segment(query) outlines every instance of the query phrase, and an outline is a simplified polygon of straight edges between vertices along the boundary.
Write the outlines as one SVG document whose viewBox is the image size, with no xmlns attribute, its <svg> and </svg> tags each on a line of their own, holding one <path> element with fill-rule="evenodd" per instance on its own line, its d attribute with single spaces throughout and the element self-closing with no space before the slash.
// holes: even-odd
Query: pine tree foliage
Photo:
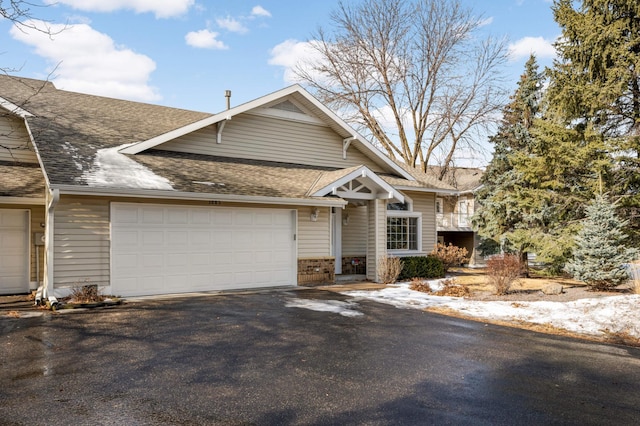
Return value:
<svg viewBox="0 0 640 426">
<path fill-rule="evenodd" d="M 514 167 L 514 161 L 520 156 L 528 156 L 531 152 L 534 143 L 531 132 L 538 113 L 542 94 L 543 75 L 539 72 L 535 57 L 531 56 L 525 66 L 525 70 L 520 79 L 516 90 L 503 111 L 503 117 L 496 134 L 489 139 L 494 146 L 494 154 L 482 178 L 482 186 L 476 197 L 480 206 L 473 220 L 481 236 L 503 243 L 508 242 L 511 249 L 523 253 L 532 245 L 527 231 L 531 226 L 532 217 L 524 195 L 528 190 L 524 174 Z"/>
<path fill-rule="evenodd" d="M 582 227 L 576 237 L 576 247 L 573 260 L 566 265 L 566 270 L 573 275 L 576 279 L 584 282 L 594 290 L 606 290 L 617 286 L 627 281 L 629 277 L 624 264 L 630 262 L 637 255 L 637 251 L 625 245 L 626 236 L 624 232 L 625 222 L 616 217 L 615 206 L 602 195 L 598 195 L 586 209 L 586 217 L 583 222 Z"/>
<path fill-rule="evenodd" d="M 598 172 L 611 195 L 621 199 L 619 209 L 624 218 L 631 220 L 630 226 L 640 233 L 640 136 L 640 3 L 636 0 L 555 0 L 553 7 L 554 18 L 562 30 L 562 34 L 555 46 L 559 56 L 550 72 L 549 93 L 554 114 L 563 116 L 566 123 L 573 128 L 583 128 L 601 135 L 604 150 L 615 163 L 609 168 Z"/>
</svg>

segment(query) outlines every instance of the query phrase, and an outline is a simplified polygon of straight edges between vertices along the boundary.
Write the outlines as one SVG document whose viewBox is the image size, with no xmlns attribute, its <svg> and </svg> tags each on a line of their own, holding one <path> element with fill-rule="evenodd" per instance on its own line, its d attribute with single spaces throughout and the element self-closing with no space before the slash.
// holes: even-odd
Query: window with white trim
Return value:
<svg viewBox="0 0 640 426">
<path fill-rule="evenodd" d="M 419 252 L 421 249 L 421 223 L 422 215 L 412 211 L 412 202 L 406 202 L 404 203 L 391 203 L 387 204 L 387 250 L 390 252 L 400 253 L 405 252 Z"/>
</svg>

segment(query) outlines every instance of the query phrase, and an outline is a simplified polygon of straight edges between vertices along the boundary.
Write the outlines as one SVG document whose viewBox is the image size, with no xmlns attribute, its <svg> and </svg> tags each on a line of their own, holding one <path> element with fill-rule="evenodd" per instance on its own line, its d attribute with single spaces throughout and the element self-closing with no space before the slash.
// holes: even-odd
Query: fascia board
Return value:
<svg viewBox="0 0 640 426">
<path fill-rule="evenodd" d="M 24 197 L 19 197 L 7 196 L 9 197 L 0 196 L 0 204 L 10 204 L 33 205 L 38 205 L 45 206 L 45 197 L 38 198 Z"/>
<path fill-rule="evenodd" d="M 116 197 L 165 199 L 205 201 L 219 201 L 245 203 L 292 205 L 344 207 L 348 202 L 339 198 L 320 198 L 316 199 L 298 198 L 286 198 L 259 196 L 247 196 L 228 194 L 195 193 L 175 191 L 148 190 L 100 188 L 79 187 L 71 185 L 54 185 L 51 189 L 59 189 L 61 195 L 100 196 Z"/>
<path fill-rule="evenodd" d="M 405 191 L 424 192 L 441 194 L 450 195 L 460 195 L 460 191 L 454 190 L 439 189 L 429 188 L 425 188 L 409 186 L 395 186 L 399 190 Z"/>
<path fill-rule="evenodd" d="M 4 108 L 9 112 L 18 116 L 22 118 L 31 117 L 34 115 L 15 104 L 1 97 L 0 98 L 0 107 Z"/>
</svg>

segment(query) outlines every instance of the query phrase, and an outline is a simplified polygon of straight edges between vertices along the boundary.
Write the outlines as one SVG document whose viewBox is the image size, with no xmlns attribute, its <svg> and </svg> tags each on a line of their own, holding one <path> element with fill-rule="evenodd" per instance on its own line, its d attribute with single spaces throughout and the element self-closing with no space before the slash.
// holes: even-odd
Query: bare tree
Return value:
<svg viewBox="0 0 640 426">
<path fill-rule="evenodd" d="M 502 68 L 506 60 L 505 40 L 488 37 L 481 40 L 476 34 L 483 22 L 455 0 L 365 0 L 352 6 L 341 2 L 331 16 L 332 30 L 328 32 L 321 28 L 313 35 L 312 48 L 315 56 L 296 67 L 296 76 L 324 102 L 345 114 L 345 118 L 374 140 L 389 156 L 426 171 L 427 164 L 435 159 L 435 151 L 439 150 L 443 177 L 459 149 L 478 150 L 478 141 L 475 133 L 497 120 L 503 103 Z"/>
<path fill-rule="evenodd" d="M 34 16 L 32 13 L 32 8 L 40 8 L 48 6 L 37 5 L 28 1 L 22 0 L 0 0 L 0 20 L 5 20 L 9 21 L 17 28 L 22 31 L 33 30 L 53 36 L 61 31 L 53 32 L 48 25 L 37 25 L 34 20 Z M 14 154 L 20 151 L 26 151 L 32 149 L 19 130 L 20 126 L 16 127 L 9 122 L 6 125 L 7 129 L 2 133 L 0 133 L 0 150 L 5 150 L 15 160 Z M 8 104 L 4 104 L 0 111 L 0 118 L 11 114 L 28 104 L 28 99 L 23 101 L 20 106 L 16 105 L 12 107 Z M 0 72 L 7 75 L 17 72 L 18 68 L 0 67 Z M 34 88 L 30 88 L 33 92 L 33 97 L 45 86 L 46 82 L 43 82 L 41 86 Z"/>
</svg>

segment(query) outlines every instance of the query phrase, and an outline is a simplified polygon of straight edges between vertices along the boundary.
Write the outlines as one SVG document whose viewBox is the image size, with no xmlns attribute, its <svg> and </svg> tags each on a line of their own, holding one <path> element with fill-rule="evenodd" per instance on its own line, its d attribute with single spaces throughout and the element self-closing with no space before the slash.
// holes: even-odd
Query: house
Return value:
<svg viewBox="0 0 640 426">
<path fill-rule="evenodd" d="M 463 167 L 452 167 L 447 170 L 442 180 L 457 189 L 452 193 L 441 193 L 436 196 L 436 218 L 438 242 L 446 245 L 450 244 L 466 248 L 469 254 L 469 267 L 482 266 L 485 262 L 478 248 L 481 242 L 480 237 L 473 229 L 471 219 L 475 212 L 476 206 L 475 191 L 480 188 L 483 170 L 479 168 Z M 435 166 L 428 169 L 428 175 L 435 177 L 441 173 L 441 168 Z"/>
<path fill-rule="evenodd" d="M 429 253 L 436 242 L 436 194 L 450 192 L 455 188 L 426 176 L 419 178 L 389 159 L 304 89 L 297 84 L 216 114 L 204 113 L 58 90 L 51 82 L 2 75 L 0 79 L 0 209 L 0 293 L 20 293 L 39 288 L 38 298 L 54 300 L 80 285 L 98 285 L 103 293 L 128 296 L 328 283 L 346 275 L 378 280 L 377 259 L 387 254 L 416 255 Z"/>
</svg>

